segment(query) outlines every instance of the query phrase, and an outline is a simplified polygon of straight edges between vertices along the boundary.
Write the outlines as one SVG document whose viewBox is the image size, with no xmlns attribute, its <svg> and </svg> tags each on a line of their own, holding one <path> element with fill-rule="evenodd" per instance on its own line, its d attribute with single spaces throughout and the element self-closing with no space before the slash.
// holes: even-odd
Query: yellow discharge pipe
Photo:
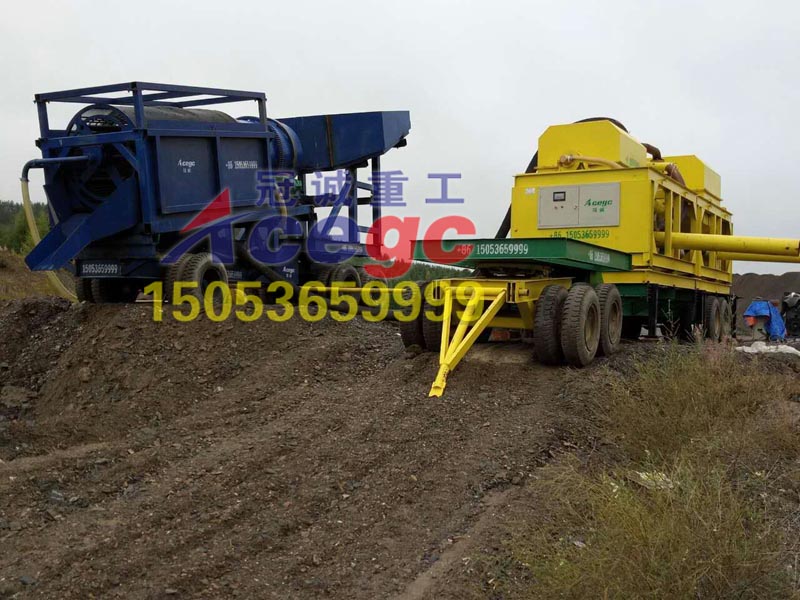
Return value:
<svg viewBox="0 0 800 600">
<path fill-rule="evenodd" d="M 684 233 L 672 232 L 671 237 L 672 248 L 726 253 L 795 257 L 800 257 L 800 239 L 765 238 L 712 234 Z M 656 243 L 663 244 L 665 240 L 665 232 L 655 232 Z"/>
<path fill-rule="evenodd" d="M 787 263 L 800 263 L 800 256 L 780 256 L 764 254 L 752 254 L 732 252 L 721 252 L 716 255 L 720 260 L 739 261 L 764 262 Z"/>
<path fill-rule="evenodd" d="M 23 208 L 29 230 L 34 244 L 38 244 L 41 240 L 41 236 L 36 223 L 30 198 L 29 187 L 29 183 L 27 177 L 23 177 L 21 181 Z M 51 284 L 60 295 L 72 301 L 77 301 L 76 295 L 66 288 L 63 283 L 54 272 L 48 270 L 46 274 Z"/>
</svg>

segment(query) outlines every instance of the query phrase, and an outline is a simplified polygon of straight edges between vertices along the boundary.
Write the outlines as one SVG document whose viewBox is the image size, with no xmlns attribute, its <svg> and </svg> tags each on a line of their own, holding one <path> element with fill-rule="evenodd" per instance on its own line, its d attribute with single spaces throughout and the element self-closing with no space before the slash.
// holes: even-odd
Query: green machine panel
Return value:
<svg viewBox="0 0 800 600">
<path fill-rule="evenodd" d="M 631 258 L 629 254 L 601 247 L 586 242 L 565 238 L 491 239 L 416 241 L 414 248 L 414 259 L 452 264 L 465 267 L 476 267 L 487 264 L 505 263 L 554 265 L 596 272 L 631 270 Z M 455 264 L 444 253 L 454 253 L 460 258 Z"/>
</svg>

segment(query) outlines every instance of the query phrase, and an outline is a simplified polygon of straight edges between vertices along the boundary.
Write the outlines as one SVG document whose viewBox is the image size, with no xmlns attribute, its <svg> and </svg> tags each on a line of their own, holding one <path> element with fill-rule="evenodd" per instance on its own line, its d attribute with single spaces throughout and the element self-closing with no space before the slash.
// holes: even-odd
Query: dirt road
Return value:
<svg viewBox="0 0 800 600">
<path fill-rule="evenodd" d="M 43 299 L 0 303 L 0 548 L 0 596 L 84 598 L 263 597 L 288 598 L 460 598 L 478 591 L 480 577 L 470 573 L 470 553 L 491 542 L 495 515 L 519 499 L 524 483 L 547 458 L 583 439 L 579 391 L 573 371 L 536 366 L 525 350 L 483 349 L 457 369 L 442 400 L 426 398 L 436 368 L 433 355 L 407 356 L 392 324 L 286 322 L 152 323 L 149 306 L 72 306 L 59 300 Z"/>
</svg>

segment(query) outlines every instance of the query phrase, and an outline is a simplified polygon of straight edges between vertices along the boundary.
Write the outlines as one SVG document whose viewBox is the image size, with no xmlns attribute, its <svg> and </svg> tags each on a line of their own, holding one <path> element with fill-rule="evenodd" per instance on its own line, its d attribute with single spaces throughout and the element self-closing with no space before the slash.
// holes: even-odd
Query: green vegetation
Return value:
<svg viewBox="0 0 800 600">
<path fill-rule="evenodd" d="M 391 281 L 396 282 L 404 280 L 417 281 L 428 281 L 436 279 L 452 277 L 463 277 L 468 276 L 471 272 L 470 270 L 429 263 L 414 261 L 407 272 L 402 277 Z"/>
<path fill-rule="evenodd" d="M 436 279 L 469 277 L 473 270 L 457 267 L 420 261 L 416 261 L 411 262 L 406 272 L 400 276 L 389 280 L 389 284 L 393 286 L 398 284 L 403 281 L 431 281 Z M 364 259 L 354 259 L 352 264 L 359 265 L 374 263 L 373 261 Z M 391 264 L 387 262 L 382 264 L 388 266 Z"/>
<path fill-rule="evenodd" d="M 34 246 L 30 235 L 21 204 L 8 201 L 0 201 L 0 248 L 6 248 L 16 253 L 25 254 Z M 33 204 L 34 214 L 41 234 L 44 235 L 49 229 L 49 222 L 46 204 Z"/>
<path fill-rule="evenodd" d="M 749 360 L 728 349 L 675 346 L 635 366 L 631 377 L 608 371 L 592 383 L 604 389 L 590 410 L 592 422 L 599 423 L 599 450 L 581 463 L 573 454 L 546 467 L 532 486 L 534 517 L 513 524 L 502 557 L 482 557 L 497 597 L 552 598 L 800 598 L 796 519 L 800 482 L 797 463 L 800 440 L 797 429 L 797 402 L 800 383 L 791 368 L 772 359 Z"/>
</svg>

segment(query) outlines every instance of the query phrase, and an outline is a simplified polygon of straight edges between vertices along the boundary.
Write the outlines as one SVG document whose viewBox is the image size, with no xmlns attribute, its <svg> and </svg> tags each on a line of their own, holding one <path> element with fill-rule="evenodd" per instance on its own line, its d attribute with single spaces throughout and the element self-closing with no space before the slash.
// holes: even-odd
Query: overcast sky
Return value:
<svg viewBox="0 0 800 600">
<path fill-rule="evenodd" d="M 33 93 L 136 80 L 266 91 L 271 117 L 345 112 L 410 109 L 413 128 L 406 148 L 392 151 L 383 161 L 383 169 L 401 169 L 408 177 L 405 214 L 422 215 L 426 221 L 453 212 L 452 207 L 430 207 L 423 200 L 438 195 L 438 183 L 426 179 L 429 172 L 462 172 L 464 179 L 451 185 L 451 194 L 467 199 L 459 210 L 476 221 L 479 235 L 492 236 L 508 204 L 514 174 L 523 171 L 535 149 L 538 136 L 549 124 L 564 123 L 588 116 L 612 116 L 623 122 L 637 139 L 658 145 L 665 154 L 696 154 L 721 174 L 724 203 L 735 215 L 736 234 L 800 237 L 797 185 L 800 156 L 800 6 L 797 2 L 614 2 L 534 2 L 447 2 L 438 0 L 364 3 L 330 2 L 112 1 L 4 1 L 0 32 L 2 135 L 0 139 L 0 199 L 19 199 L 19 170 L 26 160 L 39 155 L 34 143 L 38 133 Z M 736 272 L 785 272 L 789 265 L 736 263 Z M 65 126 L 69 113 L 53 113 L 52 126 Z M 38 184 L 33 199 L 45 200 Z"/>
</svg>

